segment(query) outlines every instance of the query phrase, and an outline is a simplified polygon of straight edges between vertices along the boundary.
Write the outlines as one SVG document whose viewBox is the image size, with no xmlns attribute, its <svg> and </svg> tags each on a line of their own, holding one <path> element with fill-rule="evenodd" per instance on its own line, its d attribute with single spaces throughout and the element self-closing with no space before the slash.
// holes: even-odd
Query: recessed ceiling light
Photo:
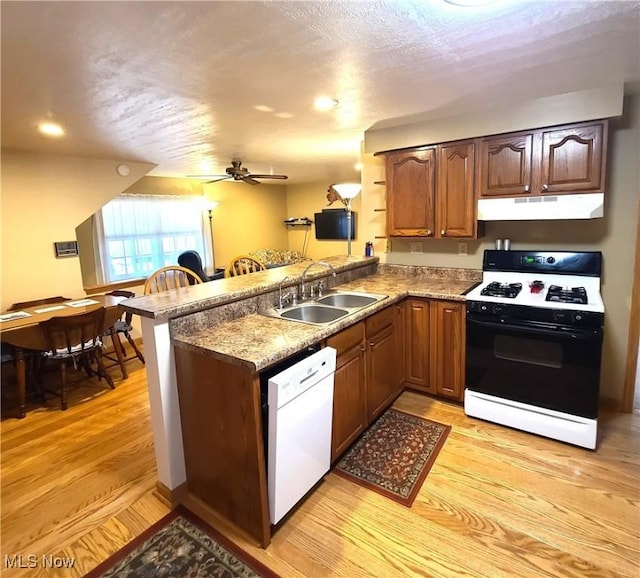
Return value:
<svg viewBox="0 0 640 578">
<path fill-rule="evenodd" d="M 255 105 L 253 108 L 258 111 L 263 112 L 274 112 L 274 109 L 268 106 L 264 105 Z"/>
<path fill-rule="evenodd" d="M 316 110 L 323 111 L 329 110 L 337 106 L 339 102 L 337 99 L 325 96 L 322 96 L 315 99 L 314 103 L 314 107 Z"/>
<path fill-rule="evenodd" d="M 64 135 L 64 129 L 59 125 L 55 123 L 49 122 L 45 122 L 38 125 L 38 130 L 43 134 L 47 136 L 58 137 Z"/>
<path fill-rule="evenodd" d="M 279 113 L 274 113 L 274 116 L 284 119 L 292 118 L 293 116 L 293 114 L 286 112 L 277 112 Z"/>
</svg>

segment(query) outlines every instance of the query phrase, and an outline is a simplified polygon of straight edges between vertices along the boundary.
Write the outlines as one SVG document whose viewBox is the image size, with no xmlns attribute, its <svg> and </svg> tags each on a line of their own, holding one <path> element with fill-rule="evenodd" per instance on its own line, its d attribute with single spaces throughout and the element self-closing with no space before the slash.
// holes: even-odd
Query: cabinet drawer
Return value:
<svg viewBox="0 0 640 578">
<path fill-rule="evenodd" d="M 327 345 L 336 349 L 338 358 L 342 354 L 348 351 L 357 345 L 362 344 L 364 337 L 364 323 L 362 321 L 354 325 L 343 330 L 327 339 L 326 343 Z"/>
<path fill-rule="evenodd" d="M 394 306 L 390 306 L 375 314 L 369 317 L 365 321 L 365 332 L 367 337 L 369 338 L 373 336 L 383 329 L 393 324 L 394 320 L 395 320 L 396 310 Z"/>
</svg>

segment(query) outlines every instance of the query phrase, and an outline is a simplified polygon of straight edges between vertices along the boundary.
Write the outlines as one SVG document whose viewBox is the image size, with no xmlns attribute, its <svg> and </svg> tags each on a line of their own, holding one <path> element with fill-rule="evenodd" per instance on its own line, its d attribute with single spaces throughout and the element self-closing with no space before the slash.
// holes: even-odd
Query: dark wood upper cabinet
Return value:
<svg viewBox="0 0 640 578">
<path fill-rule="evenodd" d="M 440 238 L 451 237 L 470 238 L 476 236 L 476 198 L 474 193 L 475 157 L 475 144 L 471 142 L 440 145 L 438 149 L 436 198 L 437 226 L 436 236 Z"/>
<path fill-rule="evenodd" d="M 386 154 L 387 220 L 387 235 L 392 236 L 401 236 L 428 237 L 434 235 L 435 227 L 435 209 L 434 202 L 435 180 L 435 148 L 403 151 Z"/>
<path fill-rule="evenodd" d="M 607 138 L 608 120 L 602 120 L 485 138 L 479 139 L 479 166 L 477 178 L 478 196 L 483 198 L 499 196 L 508 197 L 551 194 L 604 192 L 607 149 Z"/>
<path fill-rule="evenodd" d="M 531 193 L 532 177 L 532 153 L 533 133 L 525 134 L 503 135 L 481 139 L 479 143 L 478 184 L 479 196 L 485 197 L 498 196 L 510 196 L 527 195 Z"/>
<path fill-rule="evenodd" d="M 596 123 L 576 125 L 560 129 L 552 129 L 541 131 L 540 135 L 542 152 L 541 161 L 541 179 L 540 188 L 543 193 L 585 192 L 598 192 L 603 190 L 604 185 L 606 150 L 605 142 L 606 134 L 605 126 L 606 121 Z"/>
</svg>

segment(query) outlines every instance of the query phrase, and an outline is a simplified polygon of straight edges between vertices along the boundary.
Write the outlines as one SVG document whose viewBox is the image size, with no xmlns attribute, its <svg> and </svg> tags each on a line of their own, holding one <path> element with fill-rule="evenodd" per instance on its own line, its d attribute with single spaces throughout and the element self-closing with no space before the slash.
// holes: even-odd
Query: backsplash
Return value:
<svg viewBox="0 0 640 578">
<path fill-rule="evenodd" d="M 403 277 L 428 278 L 435 279 L 454 279 L 474 281 L 480 281 L 482 278 L 482 271 L 475 269 L 449 268 L 425 266 L 403 265 L 380 263 L 377 270 L 387 275 L 393 275 Z"/>
</svg>

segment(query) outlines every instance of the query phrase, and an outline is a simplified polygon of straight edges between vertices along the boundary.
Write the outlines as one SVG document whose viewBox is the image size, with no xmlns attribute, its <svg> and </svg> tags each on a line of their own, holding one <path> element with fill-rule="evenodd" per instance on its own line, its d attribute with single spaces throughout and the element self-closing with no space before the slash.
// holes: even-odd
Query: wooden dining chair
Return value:
<svg viewBox="0 0 640 578">
<path fill-rule="evenodd" d="M 191 270 L 181 266 L 166 266 L 154 272 L 147 280 L 144 286 L 144 294 L 147 295 L 153 293 L 161 292 L 182 287 L 187 287 L 193 284 L 202 284 L 203 280 L 199 277 Z"/>
<path fill-rule="evenodd" d="M 56 296 L 54 297 L 44 298 L 31 301 L 21 302 L 15 303 L 10 306 L 7 310 L 8 312 L 17 311 L 27 308 L 42 305 L 62 303 L 67 301 L 71 301 L 71 299 L 66 297 L 60 296 Z"/>
<path fill-rule="evenodd" d="M 43 334 L 47 348 L 45 355 L 52 361 L 58 363 L 60 370 L 60 392 L 49 392 L 60 396 L 62 411 L 67 409 L 67 366 L 70 361 L 76 369 L 84 369 L 88 377 L 97 376 L 99 381 L 104 377 L 111 389 L 115 388 L 113 381 L 105 369 L 102 360 L 102 336 L 104 332 L 105 308 L 101 307 L 86 313 L 52 318 L 39 324 Z M 87 378 L 83 376 L 75 384 Z M 95 361 L 96 369 L 92 368 Z"/>
<path fill-rule="evenodd" d="M 140 351 L 130 333 L 133 329 L 132 324 L 133 313 L 129 312 L 123 312 L 121 316 L 111 327 L 107 328 L 103 335 L 111 338 L 113 349 L 113 353 L 103 352 L 103 357 L 119 365 L 124 380 L 128 378 L 128 374 L 125 363 L 137 358 L 144 364 L 145 360 L 143 355 Z M 115 290 L 105 294 L 110 296 L 131 298 L 135 296 L 135 292 L 126 290 Z M 121 333 L 126 339 L 134 352 L 130 356 L 120 338 Z"/>
<path fill-rule="evenodd" d="M 256 259 L 248 255 L 244 254 L 245 255 L 240 255 L 231 260 L 228 264 L 225 271 L 225 277 L 230 277 L 242 275 L 259 271 L 266 270 L 266 266 Z"/>
</svg>

